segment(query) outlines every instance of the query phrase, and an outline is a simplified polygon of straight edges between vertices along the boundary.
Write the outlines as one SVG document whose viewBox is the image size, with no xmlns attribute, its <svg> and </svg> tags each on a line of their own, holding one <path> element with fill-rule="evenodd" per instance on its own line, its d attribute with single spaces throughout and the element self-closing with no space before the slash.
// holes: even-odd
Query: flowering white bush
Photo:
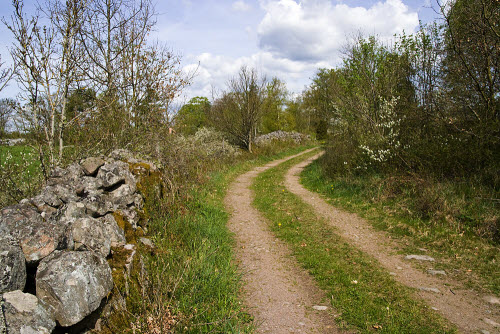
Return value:
<svg viewBox="0 0 500 334">
<path fill-rule="evenodd" d="M 384 163 L 395 157 L 396 153 L 400 149 L 401 145 L 399 140 L 401 119 L 395 111 L 399 98 L 399 97 L 394 96 L 387 100 L 380 97 L 381 105 L 374 133 L 363 143 L 359 145 L 359 147 L 367 158 L 365 163 L 368 165 L 379 164 Z"/>
</svg>

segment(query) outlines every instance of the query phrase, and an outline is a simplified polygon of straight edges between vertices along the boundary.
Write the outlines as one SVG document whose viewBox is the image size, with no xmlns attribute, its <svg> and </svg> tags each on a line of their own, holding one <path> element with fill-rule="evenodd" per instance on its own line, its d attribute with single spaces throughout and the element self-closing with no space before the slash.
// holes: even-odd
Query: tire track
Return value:
<svg viewBox="0 0 500 334">
<path fill-rule="evenodd" d="M 237 245 L 235 252 L 237 260 L 243 274 L 244 288 L 244 301 L 255 319 L 258 333 L 338 333 L 330 307 L 325 311 L 317 311 L 311 308 L 315 305 L 329 305 L 323 293 L 316 285 L 314 281 L 300 266 L 291 255 L 286 245 L 275 237 L 269 230 L 265 219 L 252 205 L 254 194 L 249 188 L 256 176 L 260 173 L 290 159 L 314 150 L 310 149 L 299 154 L 271 162 L 263 167 L 259 167 L 239 176 L 229 187 L 225 200 L 225 206 L 231 214 L 228 225 L 229 229 L 234 233 Z"/>
<path fill-rule="evenodd" d="M 460 283 L 447 278 L 442 279 L 424 273 L 413 266 L 408 260 L 404 260 L 403 256 L 395 254 L 395 242 L 388 237 L 386 233 L 374 230 L 370 224 L 356 215 L 339 210 L 329 204 L 318 194 L 305 189 L 299 182 L 299 175 L 303 169 L 321 155 L 321 153 L 299 163 L 288 170 L 285 177 L 286 188 L 311 206 L 319 216 L 323 218 L 338 231 L 339 235 L 356 247 L 377 260 L 385 268 L 393 274 L 395 280 L 407 286 L 417 289 L 416 294 L 425 300 L 427 304 L 457 326 L 460 331 L 467 333 L 499 333 L 500 311 L 497 305 L 489 304 L 482 299 L 476 292 L 462 288 Z M 439 289 L 439 294 L 429 289 Z"/>
</svg>

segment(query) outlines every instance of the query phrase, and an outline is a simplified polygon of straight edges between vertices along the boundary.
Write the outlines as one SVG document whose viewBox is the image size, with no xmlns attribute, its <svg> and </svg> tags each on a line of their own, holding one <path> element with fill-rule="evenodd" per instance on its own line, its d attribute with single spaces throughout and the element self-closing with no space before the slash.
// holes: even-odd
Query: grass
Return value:
<svg viewBox="0 0 500 334">
<path fill-rule="evenodd" d="M 412 290 L 394 281 L 388 272 L 382 269 L 377 261 L 354 248 L 337 235 L 335 230 L 317 217 L 312 208 L 305 204 L 298 198 L 286 190 L 283 184 L 284 176 L 289 167 L 306 157 L 302 156 L 284 163 L 259 175 L 253 187 L 256 194 L 254 204 L 269 220 L 270 228 L 278 237 L 288 243 L 298 261 L 316 280 L 329 297 L 333 307 L 339 314 L 337 321 L 340 326 L 361 333 L 370 333 L 376 330 L 382 333 L 447 333 L 456 331 L 453 326 L 433 312 L 420 299 L 415 299 Z"/>
<path fill-rule="evenodd" d="M 41 183 L 42 179 L 40 168 L 40 164 L 35 149 L 29 146 L 20 145 L 18 146 L 0 146 L 0 185 L 3 189 L 0 193 L 0 207 L 4 207 L 20 200 L 32 194 L 36 191 Z"/>
<path fill-rule="evenodd" d="M 252 317 L 242 305 L 239 295 L 241 285 L 239 272 L 233 260 L 233 251 L 234 241 L 226 226 L 229 217 L 224 209 L 223 200 L 228 184 L 239 174 L 265 162 L 302 151 L 306 147 L 298 147 L 279 154 L 255 156 L 246 156 L 243 161 L 211 174 L 207 183 L 194 185 L 184 199 L 178 201 L 166 211 L 157 200 L 147 201 L 147 210 L 150 216 L 150 228 L 148 233 L 158 247 L 152 256 L 145 253 L 148 264 L 147 282 L 141 283 L 149 293 L 137 294 L 133 300 L 129 300 L 129 310 L 134 310 L 129 317 L 131 324 L 128 329 L 133 328 L 136 333 L 162 333 L 166 332 L 185 333 L 253 333 Z"/>
<path fill-rule="evenodd" d="M 348 211 L 357 213 L 368 221 L 377 229 L 389 232 L 392 238 L 401 239 L 401 253 L 422 253 L 421 249 L 427 249 L 426 254 L 436 257 L 439 268 L 447 271 L 448 275 L 481 292 L 500 294 L 500 270 L 498 264 L 500 260 L 499 244 L 490 238 L 479 237 L 470 221 L 479 221 L 481 216 L 485 224 L 489 219 L 498 225 L 499 212 L 497 203 L 492 202 L 476 201 L 477 191 L 466 184 L 426 184 L 419 194 L 404 188 L 396 190 L 392 189 L 388 190 L 382 187 L 391 187 L 391 181 L 377 176 L 360 176 L 340 177 L 332 179 L 325 176 L 319 162 L 315 162 L 306 168 L 302 175 L 302 181 L 307 188 L 322 194 L 333 204 Z M 461 211 L 454 215 L 450 213 L 438 215 L 446 206 L 448 211 Z M 415 214 L 418 208 L 427 210 L 427 215 Z"/>
</svg>

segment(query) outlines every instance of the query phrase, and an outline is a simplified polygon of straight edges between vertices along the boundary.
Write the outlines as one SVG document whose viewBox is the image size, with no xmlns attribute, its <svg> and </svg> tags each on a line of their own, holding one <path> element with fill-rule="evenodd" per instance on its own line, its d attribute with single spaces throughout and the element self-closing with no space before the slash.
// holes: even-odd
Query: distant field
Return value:
<svg viewBox="0 0 500 334">
<path fill-rule="evenodd" d="M 3 207 L 29 195 L 36 190 L 41 181 L 40 163 L 38 157 L 34 148 L 26 145 L 20 145 L 18 146 L 0 146 L 0 207 Z"/>
</svg>

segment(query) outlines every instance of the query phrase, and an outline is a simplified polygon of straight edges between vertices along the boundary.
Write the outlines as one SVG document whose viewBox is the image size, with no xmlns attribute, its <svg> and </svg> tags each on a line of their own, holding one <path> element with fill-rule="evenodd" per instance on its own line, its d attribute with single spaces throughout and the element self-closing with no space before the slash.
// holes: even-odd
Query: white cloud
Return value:
<svg viewBox="0 0 500 334">
<path fill-rule="evenodd" d="M 393 35 L 402 31 L 413 32 L 418 25 L 418 14 L 410 11 L 408 7 L 400 0 L 389 0 L 378 2 L 369 8 L 359 7 L 351 7 L 342 3 L 334 5 L 329 0 L 305 0 L 298 2 L 291 0 L 280 0 L 261 3 L 267 14 L 258 26 L 259 46 L 274 55 L 292 60 L 310 62 L 326 61 L 333 64 L 339 60 L 339 52 L 345 43 L 348 37 L 360 32 L 366 34 L 375 34 L 384 40 L 390 39 Z"/>
<path fill-rule="evenodd" d="M 236 11 L 240 11 L 245 12 L 251 9 L 251 6 L 244 1 L 242 0 L 241 0 L 234 2 L 232 5 L 232 9 Z"/>
<path fill-rule="evenodd" d="M 225 90 L 229 79 L 237 75 L 242 66 L 246 66 L 255 68 L 269 79 L 275 76 L 286 82 L 290 91 L 299 92 L 303 90 L 309 79 L 316 71 L 319 67 L 330 67 L 326 62 L 308 63 L 277 57 L 271 53 L 267 52 L 259 52 L 252 55 L 235 58 L 207 53 L 188 57 L 189 65 L 184 66 L 184 71 L 188 73 L 196 70 L 196 76 L 193 81 L 193 84 L 185 90 L 184 95 L 189 96 L 205 96 L 210 98 L 212 93 L 212 87 L 217 91 Z"/>
</svg>

